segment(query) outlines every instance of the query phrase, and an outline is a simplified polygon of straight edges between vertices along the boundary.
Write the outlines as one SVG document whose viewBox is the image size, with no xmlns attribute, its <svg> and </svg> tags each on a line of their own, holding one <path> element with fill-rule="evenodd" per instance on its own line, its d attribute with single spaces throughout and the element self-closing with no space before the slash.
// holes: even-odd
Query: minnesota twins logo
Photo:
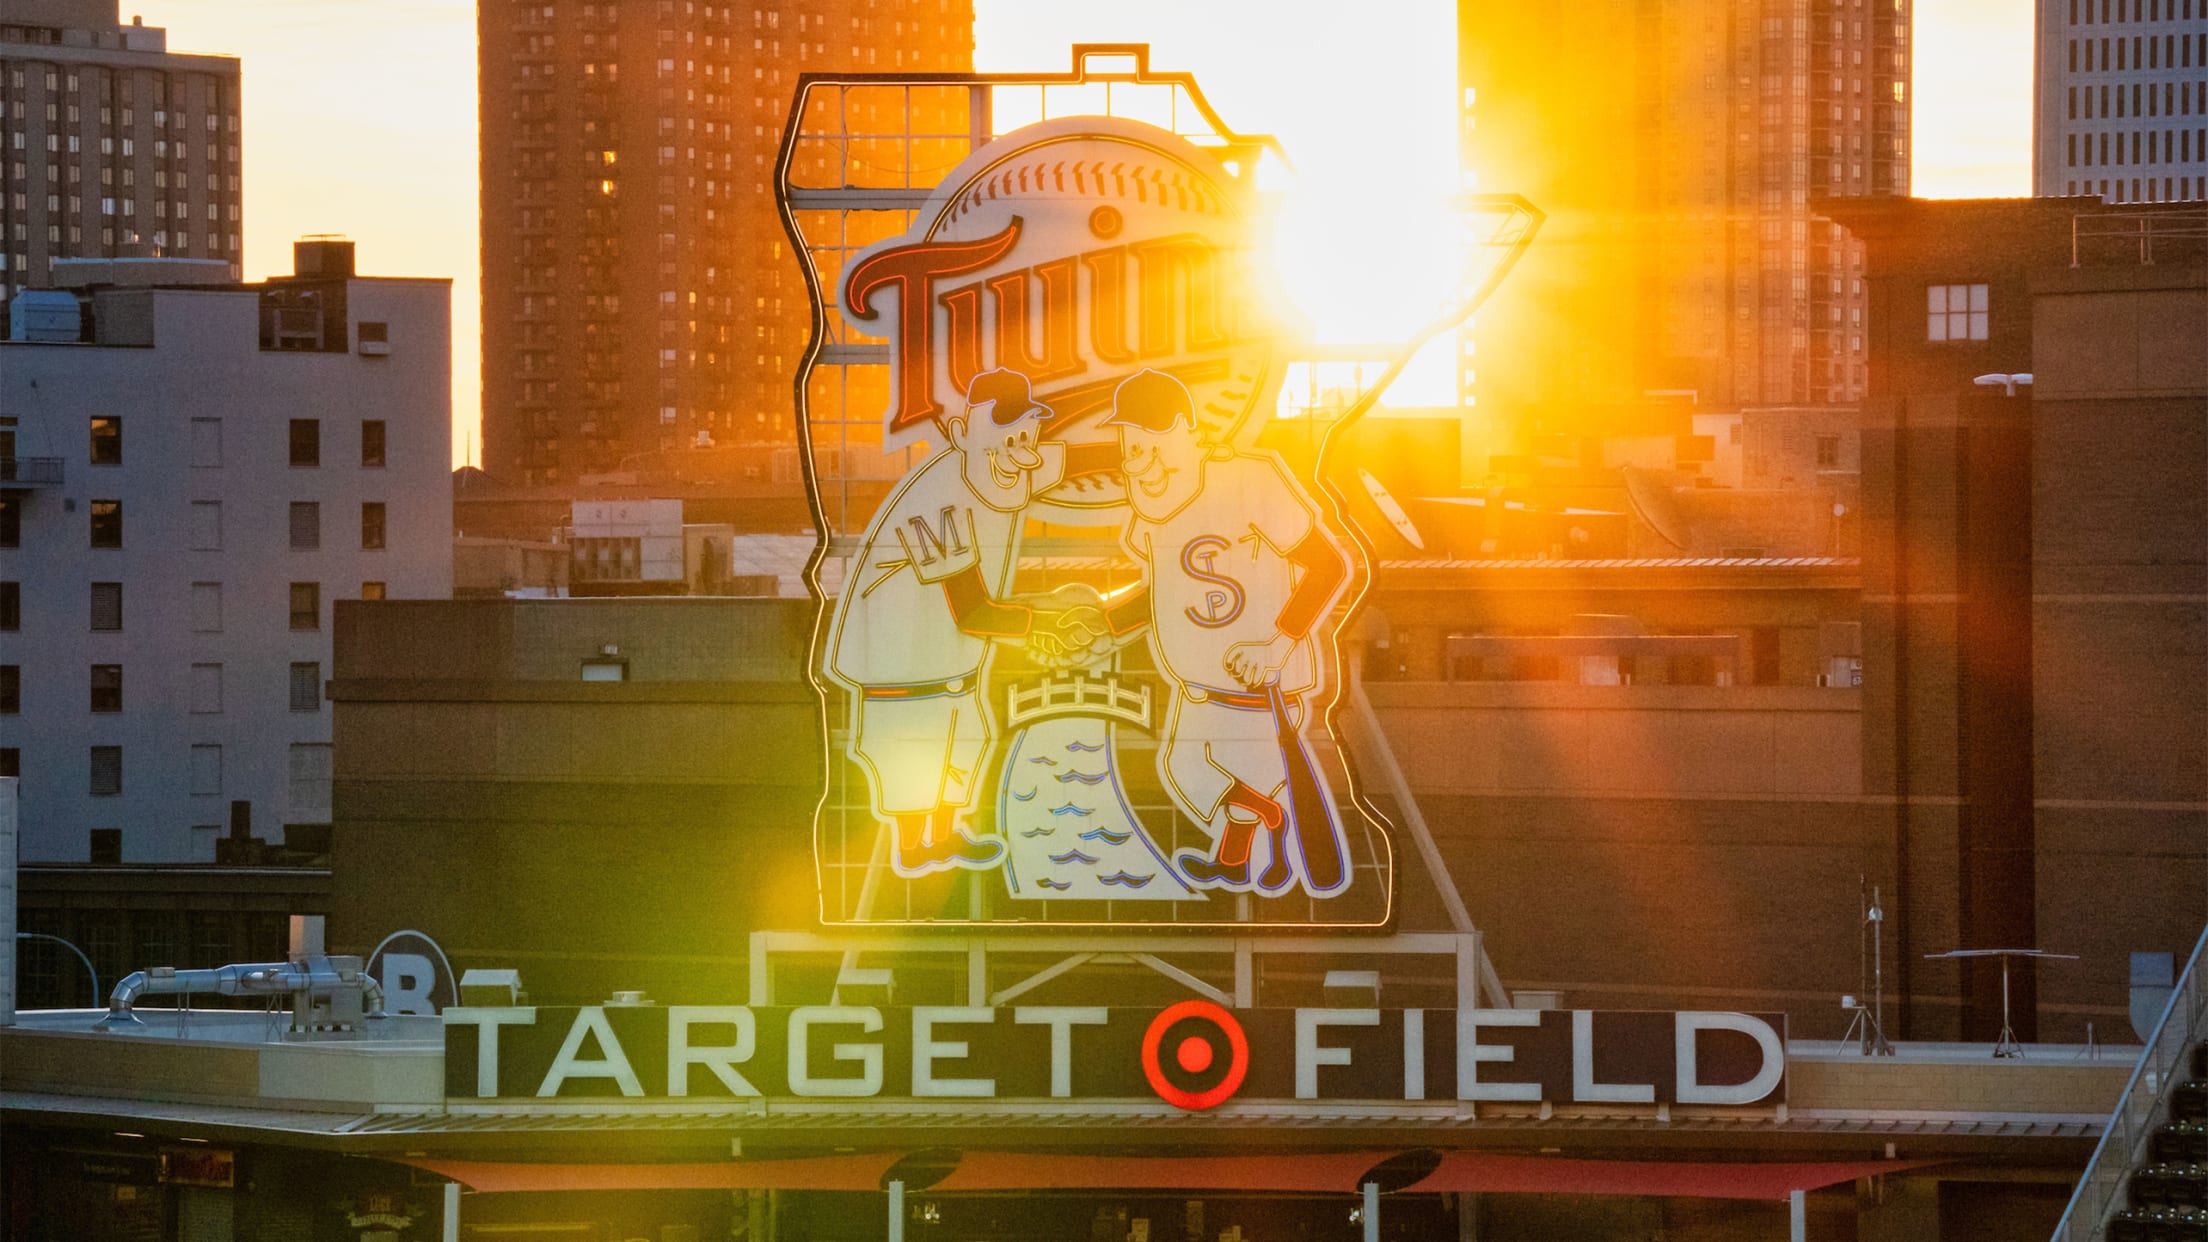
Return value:
<svg viewBox="0 0 2208 1242">
<path fill-rule="evenodd" d="M 1386 823 L 1357 795 L 1329 718 L 1343 684 L 1336 641 L 1370 575 L 1361 545 L 1343 519 L 1322 450 L 1296 467 L 1257 444 L 1279 402 L 1286 357 L 1249 227 L 1255 196 L 1251 165 L 1127 119 L 1073 116 L 1020 129 L 974 149 L 910 215 L 907 230 L 840 258 L 833 289 L 808 265 L 825 313 L 842 321 L 807 366 L 872 366 L 877 385 L 818 388 L 884 400 L 877 443 L 840 412 L 815 426 L 811 377 L 797 385 L 816 497 L 826 494 L 821 461 L 838 462 L 837 519 L 816 502 L 823 537 L 816 583 L 827 606 L 815 641 L 829 752 L 828 790 L 815 825 L 823 919 L 832 922 L 1010 922 L 1211 927 L 1243 924 L 1381 926 L 1390 918 L 1394 867 Z M 904 472 L 882 494 L 877 471 L 851 469 L 875 448 Z"/>
</svg>

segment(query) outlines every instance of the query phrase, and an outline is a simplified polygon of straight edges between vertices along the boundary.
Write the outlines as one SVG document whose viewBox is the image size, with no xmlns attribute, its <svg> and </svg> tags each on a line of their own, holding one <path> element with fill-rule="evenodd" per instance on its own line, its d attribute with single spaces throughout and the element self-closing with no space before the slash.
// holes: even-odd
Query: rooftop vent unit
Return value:
<svg viewBox="0 0 2208 1242">
<path fill-rule="evenodd" d="M 313 278 L 351 278 L 356 274 L 355 261 L 356 247 L 353 241 L 337 235 L 309 235 L 294 242 L 294 276 Z"/>
<path fill-rule="evenodd" d="M 15 296 L 9 304 L 9 339 L 18 342 L 75 343 L 83 339 L 84 316 L 80 301 L 74 293 L 57 290 L 24 290 Z"/>
</svg>

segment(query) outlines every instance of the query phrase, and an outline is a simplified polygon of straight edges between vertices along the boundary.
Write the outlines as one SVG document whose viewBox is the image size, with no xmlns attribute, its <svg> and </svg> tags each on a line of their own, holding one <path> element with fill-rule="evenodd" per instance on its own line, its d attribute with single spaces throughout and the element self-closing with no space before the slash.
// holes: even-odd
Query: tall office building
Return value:
<svg viewBox="0 0 2208 1242">
<path fill-rule="evenodd" d="M 773 198 L 773 162 L 798 75 L 812 71 L 967 70 L 972 54 L 972 0 L 764 0 L 748 5 L 676 0 L 488 0 L 479 6 L 485 466 L 508 483 L 562 486 L 588 474 L 632 471 L 647 479 L 711 477 L 718 448 L 793 438 L 792 376 L 810 334 L 809 301 Z"/>
<path fill-rule="evenodd" d="M 0 297 L 48 283 L 54 259 L 164 256 L 225 261 L 230 280 L 241 276 L 240 65 L 234 57 L 169 53 L 163 28 L 119 24 L 117 0 L 8 0 L 0 9 Z"/>
<path fill-rule="evenodd" d="M 2163 202 L 2208 200 L 2208 0 L 2038 0 L 2035 85 L 2034 193 L 2041 196 L 2095 195 L 2114 202 Z"/>
<path fill-rule="evenodd" d="M 1549 215 L 1541 236 L 1483 314 L 1459 375 L 1467 395 L 1498 416 L 1564 430 L 1593 411 L 1662 394 L 1692 393 L 1702 405 L 1841 403 L 1861 399 L 1867 387 L 1861 248 L 1812 207 L 1821 196 L 1907 194 L 1909 181 L 1908 90 L 1910 68 L 1908 0 L 1593 0 L 1568 6 L 1459 0 L 1462 159 L 1471 189 L 1522 193 Z"/>
</svg>

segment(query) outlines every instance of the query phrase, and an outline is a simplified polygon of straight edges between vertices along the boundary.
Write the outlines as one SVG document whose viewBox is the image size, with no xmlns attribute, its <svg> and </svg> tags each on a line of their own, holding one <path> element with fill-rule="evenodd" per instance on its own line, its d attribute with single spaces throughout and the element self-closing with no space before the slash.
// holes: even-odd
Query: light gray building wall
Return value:
<svg viewBox="0 0 2208 1242">
<path fill-rule="evenodd" d="M 333 601 L 383 593 L 391 599 L 449 598 L 451 578 L 449 280 L 338 278 L 216 289 L 109 289 L 89 295 L 97 343 L 0 343 L 0 492 L 0 546 L 0 594 L 17 582 L 16 630 L 0 633 L 0 665 L 16 668 L 15 712 L 0 701 L 0 764 L 22 772 L 22 857 L 28 861 L 208 862 L 231 800 L 251 800 L 257 835 L 278 840 L 283 824 L 327 824 L 330 719 L 321 689 L 330 669 Z M 95 439 L 98 419 L 120 419 L 119 461 Z M 120 547 L 101 537 L 107 502 L 120 502 Z M 108 700 L 102 668 L 120 668 L 120 707 Z M 109 610 L 110 586 L 120 584 L 120 627 Z M 272 332 L 281 313 L 291 335 Z"/>
<path fill-rule="evenodd" d="M 0 296 L 47 283 L 54 259 L 162 255 L 221 260 L 237 280 L 242 252 L 241 67 L 236 57 L 169 52 L 164 28 L 120 22 L 117 0 L 5 0 L 0 3 Z"/>
<path fill-rule="evenodd" d="M 2096 195 L 2110 202 L 2171 202 L 2208 200 L 2208 0 L 2038 0 L 2035 79 L 2034 194 L 2041 196 Z"/>
</svg>

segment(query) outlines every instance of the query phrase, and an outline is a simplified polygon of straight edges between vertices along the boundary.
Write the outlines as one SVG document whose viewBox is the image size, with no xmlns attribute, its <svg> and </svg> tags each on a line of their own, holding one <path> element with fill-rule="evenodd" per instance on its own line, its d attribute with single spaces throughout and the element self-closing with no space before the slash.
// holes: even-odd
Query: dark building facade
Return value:
<svg viewBox="0 0 2208 1242">
<path fill-rule="evenodd" d="M 773 165 L 797 76 L 808 71 L 965 71 L 971 64 L 971 0 L 786 0 L 755 7 L 670 0 L 551 4 L 505 0 L 479 6 L 485 468 L 510 484 L 571 486 L 583 475 L 633 472 L 650 478 L 744 476 L 747 459 L 714 454 L 714 448 L 793 439 L 791 375 L 810 331 L 807 296 L 774 202 Z"/>
<path fill-rule="evenodd" d="M 2041 948 L 2081 958 L 2014 970 L 2017 1030 L 2064 1038 L 2121 1028 L 2128 952 L 2185 952 L 2199 932 L 2203 792 L 2208 792 L 2208 718 L 2198 690 L 2208 649 L 2208 536 L 2202 510 L 2208 283 L 2197 238 L 2171 237 L 2165 222 L 2082 198 L 1830 205 L 1868 247 L 1874 338 L 1864 433 L 1864 817 L 1866 869 L 1891 891 L 1904 1030 L 1916 1037 L 1994 1036 L 2003 1020 L 2000 967 L 1920 960 L 1948 949 Z"/>
</svg>

